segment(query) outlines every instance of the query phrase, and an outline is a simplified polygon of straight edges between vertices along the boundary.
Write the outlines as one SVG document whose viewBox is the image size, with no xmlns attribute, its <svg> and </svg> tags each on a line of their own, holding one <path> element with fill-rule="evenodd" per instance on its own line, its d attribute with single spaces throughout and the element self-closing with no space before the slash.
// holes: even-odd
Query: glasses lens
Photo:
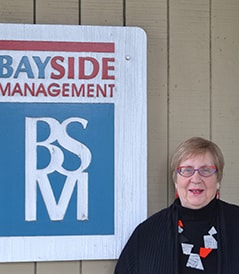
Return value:
<svg viewBox="0 0 239 274">
<path fill-rule="evenodd" d="M 193 175 L 194 173 L 194 168 L 190 166 L 186 167 L 180 167 L 178 170 L 179 174 L 185 177 L 189 177 Z"/>
<path fill-rule="evenodd" d="M 210 176 L 214 173 L 215 173 L 216 169 L 215 167 L 205 166 L 200 168 L 199 169 L 199 174 L 205 177 L 209 177 Z"/>
</svg>

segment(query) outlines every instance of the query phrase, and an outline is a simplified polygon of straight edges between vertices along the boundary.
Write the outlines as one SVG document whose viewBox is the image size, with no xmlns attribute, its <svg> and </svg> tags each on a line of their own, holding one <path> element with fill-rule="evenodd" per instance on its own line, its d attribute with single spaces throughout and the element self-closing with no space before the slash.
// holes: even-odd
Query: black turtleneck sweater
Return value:
<svg viewBox="0 0 239 274">
<path fill-rule="evenodd" d="M 183 232 L 179 234 L 179 246 L 178 250 L 179 266 L 179 273 L 184 274 L 217 273 L 217 249 L 213 249 L 205 258 L 200 258 L 199 260 L 205 270 L 197 269 L 193 267 L 186 266 L 189 259 L 189 255 L 183 254 L 181 243 L 193 244 L 193 249 L 192 247 L 191 253 L 196 254 L 200 254 L 200 247 L 204 248 L 205 247 L 203 235 L 210 235 L 209 230 L 213 227 L 218 230 L 217 226 L 217 222 L 216 218 L 217 214 L 216 199 L 215 199 L 206 206 L 200 209 L 191 209 L 183 207 L 179 203 L 177 204 L 179 217 L 183 224 Z M 212 235 L 217 241 L 217 234 Z"/>
<path fill-rule="evenodd" d="M 115 274 L 181 274 L 190 273 L 231 274 L 239 274 L 239 207 L 219 200 L 214 200 L 207 208 L 192 213 L 179 207 L 181 206 L 178 199 L 168 208 L 162 210 L 149 218 L 138 226 L 132 234 L 121 254 L 115 269 Z M 202 240 L 202 235 L 206 235 L 212 223 L 216 222 L 217 235 L 212 235 L 218 238 L 218 249 L 209 254 L 207 258 L 201 261 L 205 267 L 206 271 L 190 269 L 184 265 L 188 259 L 182 253 L 181 245 L 179 244 L 178 221 L 180 215 L 184 222 L 185 234 L 193 243 L 197 247 L 204 244 Z M 203 214 L 201 222 L 199 214 Z M 198 250 L 192 250 L 196 253 Z M 184 272 L 186 271 L 194 271 L 192 272 Z"/>
</svg>

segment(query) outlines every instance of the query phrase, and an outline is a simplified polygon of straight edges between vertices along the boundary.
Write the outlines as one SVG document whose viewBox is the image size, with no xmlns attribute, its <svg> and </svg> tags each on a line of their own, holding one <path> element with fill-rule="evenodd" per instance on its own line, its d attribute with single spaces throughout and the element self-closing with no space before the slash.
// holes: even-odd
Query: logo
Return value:
<svg viewBox="0 0 239 274">
<path fill-rule="evenodd" d="M 88 173 L 85 172 L 91 161 L 91 153 L 87 146 L 76 140 L 70 136 L 67 131 L 68 126 L 75 123 L 80 125 L 85 129 L 87 125 L 87 120 L 76 117 L 68 118 L 60 124 L 56 119 L 47 117 L 39 118 L 34 118 L 26 117 L 26 158 L 25 162 L 26 170 L 26 221 L 36 221 L 37 193 L 37 183 L 40 190 L 50 218 L 52 220 L 63 220 L 71 197 L 76 184 L 77 186 L 77 220 L 84 220 L 88 219 Z M 65 176 L 65 182 L 58 203 L 56 201 L 50 183 L 48 175 L 53 174 L 55 171 Z M 58 144 L 68 151 L 74 154 L 79 158 L 80 164 L 75 170 L 69 170 L 63 167 L 65 158 L 63 151 L 53 142 L 58 142 Z M 46 167 L 37 169 L 37 149 L 38 147 L 47 149 L 49 156 L 49 162 Z M 45 140 L 37 142 L 37 127 L 38 123 L 46 123 L 50 130 L 49 135 Z"/>
<path fill-rule="evenodd" d="M 4 226 L 0 226 L 0 236 L 7 236 L 84 235 L 108 235 L 114 233 L 114 104 L 110 103 L 89 104 L 75 103 L 64 104 L 60 103 L 0 103 L 0 148 L 4 157 L 0 158 L 0 164 L 3 168 L 1 176 L 2 183 L 0 216 Z"/>
</svg>

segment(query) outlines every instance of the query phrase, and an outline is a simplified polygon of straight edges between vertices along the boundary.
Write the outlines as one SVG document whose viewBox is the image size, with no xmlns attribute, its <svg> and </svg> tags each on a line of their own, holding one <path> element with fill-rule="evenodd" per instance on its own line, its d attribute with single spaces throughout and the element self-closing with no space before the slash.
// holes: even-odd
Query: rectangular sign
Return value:
<svg viewBox="0 0 239 274">
<path fill-rule="evenodd" d="M 106 27 L 0 24 L 1 39 L 0 44 L 0 163 L 1 169 L 0 215 L 2 222 L 0 229 L 0 244 L 5 248 L 0 250 L 0 262 L 27 261 L 110 259 L 116 259 L 130 234 L 136 225 L 146 218 L 147 200 L 147 186 L 146 97 L 146 37 L 143 29 L 131 27 Z"/>
</svg>

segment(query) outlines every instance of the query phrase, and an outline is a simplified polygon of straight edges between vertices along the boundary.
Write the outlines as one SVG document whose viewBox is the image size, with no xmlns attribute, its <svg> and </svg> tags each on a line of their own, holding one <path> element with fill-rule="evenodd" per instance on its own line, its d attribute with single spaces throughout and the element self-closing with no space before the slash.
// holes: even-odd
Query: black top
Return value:
<svg viewBox="0 0 239 274">
<path fill-rule="evenodd" d="M 218 231 L 216 218 L 217 214 L 216 199 L 215 199 L 206 206 L 200 209 L 189 209 L 181 206 L 179 202 L 176 204 L 178 208 L 179 216 L 179 220 L 181 220 L 183 224 L 183 231 L 179 235 L 179 245 L 178 249 L 179 263 L 179 273 L 186 274 L 197 274 L 207 273 L 211 274 L 213 273 L 217 273 L 217 249 L 212 249 L 209 254 L 205 258 L 200 256 L 200 248 L 205 248 L 204 235 L 210 236 L 210 229 L 215 227 L 215 231 Z M 196 266 L 192 263 L 195 263 L 195 259 L 190 261 L 189 254 L 183 254 L 182 243 L 186 243 L 194 245 L 190 253 L 197 257 Z M 219 233 L 214 232 L 212 236 L 217 242 L 217 234 Z M 189 264 L 189 266 L 186 265 Z"/>
<path fill-rule="evenodd" d="M 155 214 L 139 225 L 132 234 L 121 254 L 115 269 L 115 274 L 179 274 L 179 248 L 178 229 L 177 225 L 179 217 L 178 199 L 171 206 Z M 209 274 L 239 274 L 239 207 L 235 205 L 229 204 L 220 200 L 215 200 L 217 211 L 216 209 L 215 215 L 217 219 L 216 227 L 218 231 L 217 236 L 218 241 L 217 258 L 217 268 L 216 273 L 213 269 Z"/>
</svg>

